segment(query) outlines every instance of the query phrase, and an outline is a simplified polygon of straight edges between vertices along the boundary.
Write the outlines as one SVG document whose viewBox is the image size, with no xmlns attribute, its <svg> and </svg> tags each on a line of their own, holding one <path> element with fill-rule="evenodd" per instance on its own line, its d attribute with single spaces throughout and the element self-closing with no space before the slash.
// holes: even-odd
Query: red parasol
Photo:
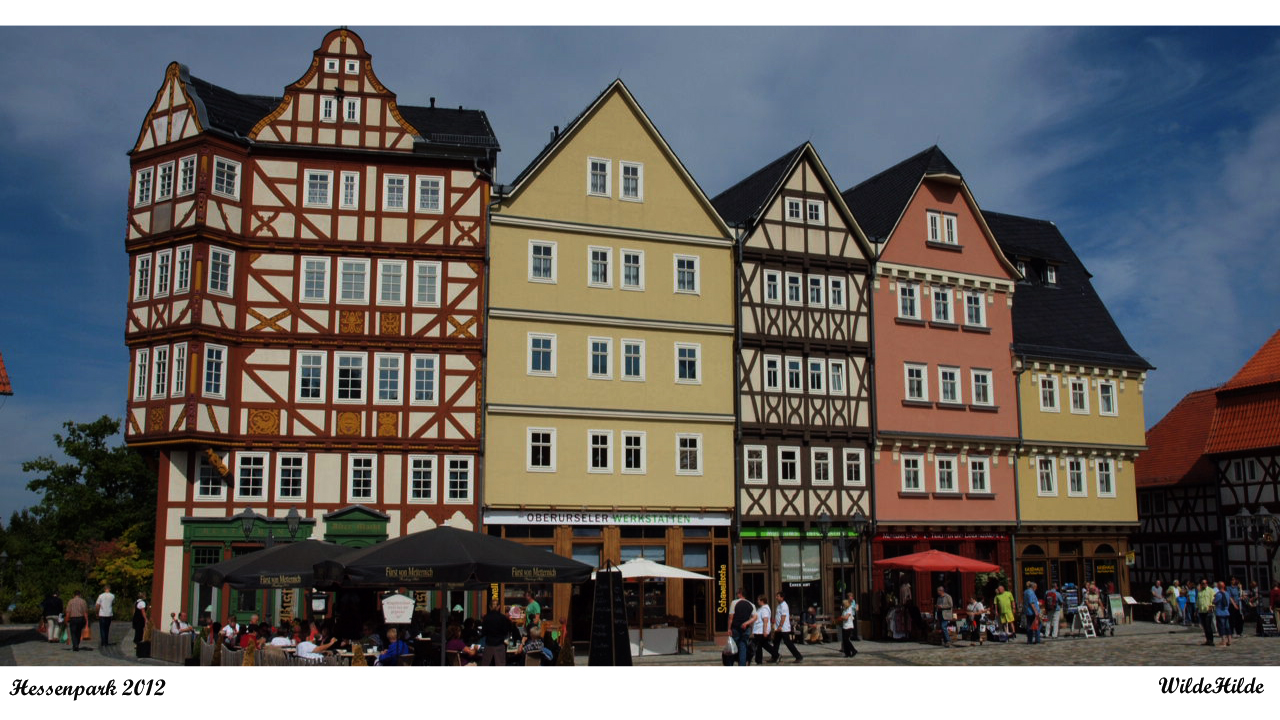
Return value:
<svg viewBox="0 0 1280 720">
<path fill-rule="evenodd" d="M 911 570 L 933 572 L 994 572 L 1000 570 L 1000 566 L 936 550 L 927 551 L 875 561 L 872 566 L 883 569 Z"/>
</svg>

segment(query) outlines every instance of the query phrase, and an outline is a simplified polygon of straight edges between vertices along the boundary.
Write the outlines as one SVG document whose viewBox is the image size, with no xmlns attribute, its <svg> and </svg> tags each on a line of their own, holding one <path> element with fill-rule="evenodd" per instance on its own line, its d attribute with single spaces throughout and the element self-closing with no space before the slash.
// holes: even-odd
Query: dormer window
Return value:
<svg viewBox="0 0 1280 720">
<path fill-rule="evenodd" d="M 1045 283 L 1052 285 L 1057 285 L 1057 280 L 1056 267 L 1051 265 L 1046 267 L 1045 274 Z"/>
<path fill-rule="evenodd" d="M 1028 280 L 1027 270 L 1025 262 L 1021 261 L 1016 261 L 1016 268 L 1019 273 L 1022 277 L 1023 282 Z"/>
</svg>

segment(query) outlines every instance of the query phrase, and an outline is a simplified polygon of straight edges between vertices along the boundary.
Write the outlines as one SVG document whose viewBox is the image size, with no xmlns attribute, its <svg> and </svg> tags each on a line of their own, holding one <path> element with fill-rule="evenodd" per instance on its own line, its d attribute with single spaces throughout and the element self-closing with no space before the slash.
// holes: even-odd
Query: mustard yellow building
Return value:
<svg viewBox="0 0 1280 720">
<path fill-rule="evenodd" d="M 1037 581 L 1042 592 L 1051 584 L 1113 583 L 1117 591 L 1131 596 L 1125 559 L 1131 534 L 1138 526 L 1134 460 L 1146 448 L 1142 391 L 1151 365 L 1130 347 L 1090 283 L 1090 275 L 1052 222 L 986 211 L 985 218 L 1005 253 L 1023 274 L 1013 305 L 1013 367 L 1017 384 L 1021 441 L 1017 466 L 1019 530 L 1014 544 L 1019 588 L 1025 580 Z"/>
<path fill-rule="evenodd" d="M 731 232 L 620 79 L 611 84 L 498 195 L 492 213 L 483 521 L 487 531 L 596 565 L 641 557 L 719 577 L 729 569 L 728 535 L 734 505 L 733 264 Z M 670 581 L 645 584 L 644 617 L 650 627 L 672 614 L 708 634 L 724 587 L 705 581 Z M 581 588 L 534 587 L 546 617 L 590 621 L 586 606 L 570 608 Z M 639 617 L 637 588 L 628 588 L 629 616 Z M 526 588 L 509 587 L 508 596 Z"/>
</svg>

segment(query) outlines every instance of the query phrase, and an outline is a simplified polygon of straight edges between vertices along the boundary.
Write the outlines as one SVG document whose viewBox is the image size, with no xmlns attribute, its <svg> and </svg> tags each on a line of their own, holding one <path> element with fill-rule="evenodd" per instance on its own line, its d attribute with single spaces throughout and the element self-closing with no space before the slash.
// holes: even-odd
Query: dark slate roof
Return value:
<svg viewBox="0 0 1280 720">
<path fill-rule="evenodd" d="M 804 143 L 770 163 L 721 193 L 711 200 L 714 207 L 728 225 L 735 227 L 744 227 L 751 223 L 765 208 L 766 204 L 771 200 L 781 183 L 785 182 L 788 171 L 803 152 L 808 143 Z"/>
<path fill-rule="evenodd" d="M 195 77 L 191 76 L 187 85 L 188 92 L 196 95 L 204 108 L 204 116 L 200 119 L 208 124 L 208 129 L 221 131 L 234 137 L 246 137 L 259 121 L 278 107 L 281 101 L 280 97 L 239 94 Z"/>
<path fill-rule="evenodd" d="M 1053 222 L 987 211 L 983 211 L 983 216 L 1004 253 L 1012 260 L 1022 259 L 1027 264 L 1027 281 L 1019 283 L 1014 294 L 1012 310 L 1015 352 L 1033 357 L 1149 370 L 1154 367 L 1131 348 L 1090 282 L 1091 276 Z M 1056 268 L 1056 284 L 1045 283 L 1045 268 L 1050 265 Z"/>
<path fill-rule="evenodd" d="M 862 229 L 870 237 L 882 242 L 887 238 L 912 197 L 922 178 L 929 175 L 945 174 L 960 177 L 961 173 L 940 149 L 935 145 L 883 171 L 845 191 L 842 196 Z"/>
<path fill-rule="evenodd" d="M 499 144 L 484 111 L 450 108 L 397 105 L 401 116 L 415 128 L 428 146 L 435 147 L 454 146 L 498 150 Z"/>
</svg>

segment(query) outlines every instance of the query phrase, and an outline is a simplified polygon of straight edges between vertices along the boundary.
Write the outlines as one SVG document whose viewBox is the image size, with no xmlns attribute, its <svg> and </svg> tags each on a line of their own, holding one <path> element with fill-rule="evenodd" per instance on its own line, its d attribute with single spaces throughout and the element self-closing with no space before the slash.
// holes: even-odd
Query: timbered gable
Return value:
<svg viewBox="0 0 1280 720">
<path fill-rule="evenodd" d="M 186 67 L 176 62 L 171 62 L 166 69 L 163 84 L 157 92 L 155 100 L 145 116 L 141 130 L 133 148 L 133 152 L 142 152 L 171 143 L 192 138 L 205 130 L 200 118 L 202 109 L 197 98 L 188 92 L 189 74 Z"/>
</svg>

